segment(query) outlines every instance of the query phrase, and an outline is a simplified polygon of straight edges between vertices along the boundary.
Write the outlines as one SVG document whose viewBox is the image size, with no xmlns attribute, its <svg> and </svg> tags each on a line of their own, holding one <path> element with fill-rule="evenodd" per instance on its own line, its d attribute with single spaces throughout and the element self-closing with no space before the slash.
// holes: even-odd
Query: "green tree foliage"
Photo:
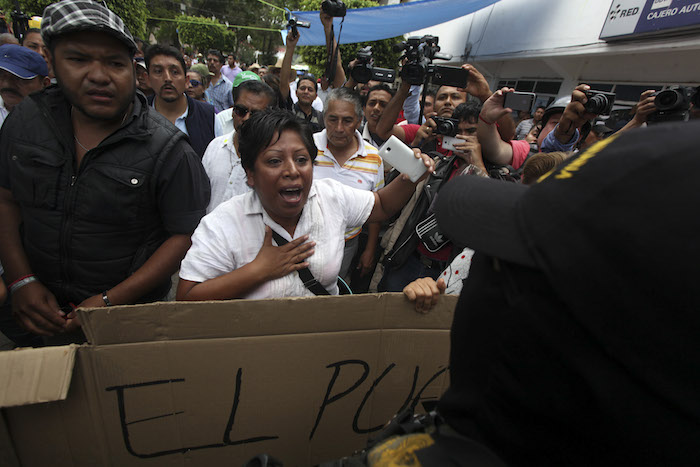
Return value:
<svg viewBox="0 0 700 467">
<path fill-rule="evenodd" d="M 258 30 L 253 28 L 281 29 L 284 22 L 284 16 L 283 12 L 255 0 L 191 0 L 187 10 L 193 14 L 209 17 L 214 16 L 218 22 L 222 24 L 227 23 L 231 26 L 230 31 L 233 35 L 226 40 L 222 50 L 231 51 L 244 58 L 240 59 L 250 64 L 255 61 L 254 50 L 262 52 L 258 60 L 263 64 L 275 62 L 274 54 L 282 42 L 280 34 L 275 31 Z M 265 0 L 269 3 L 282 7 L 297 9 L 299 0 Z M 249 35 L 251 38 L 250 45 L 247 40 Z M 247 26 L 243 28 L 237 28 L 233 26 Z M 252 51 L 249 50 L 252 45 Z"/>
<path fill-rule="evenodd" d="M 235 48 L 235 34 L 219 22 L 211 19 L 198 16 L 192 16 L 182 15 L 177 17 L 177 24 L 180 37 L 182 42 L 198 48 L 201 53 L 211 48 L 227 51 Z"/>
<path fill-rule="evenodd" d="M 403 36 L 376 41 L 340 45 L 341 58 L 346 71 L 349 62 L 355 59 L 359 49 L 368 46 L 372 46 L 372 50 L 374 61 L 374 65 L 378 67 L 396 69 L 399 58 L 401 54 L 392 50 L 393 45 L 399 42 L 403 41 Z M 320 77 L 325 71 L 327 51 L 325 46 L 304 46 L 298 48 L 303 61 L 309 66 L 311 72 Z M 344 0 L 348 8 L 360 8 L 375 7 L 379 5 L 378 2 L 370 0 Z M 319 10 L 322 0 L 301 0 L 300 5 L 300 10 L 306 11 Z"/>
<path fill-rule="evenodd" d="M 121 17 L 127 27 L 134 36 L 144 37 L 146 31 L 146 18 L 148 15 L 148 11 L 146 7 L 146 0 L 106 0 L 107 6 L 115 13 Z M 19 2 L 23 12 L 30 16 L 42 16 L 45 7 L 54 2 L 50 0 L 20 0 Z M 15 8 L 14 0 L 0 0 L 0 9 L 7 13 L 12 12 Z"/>
</svg>

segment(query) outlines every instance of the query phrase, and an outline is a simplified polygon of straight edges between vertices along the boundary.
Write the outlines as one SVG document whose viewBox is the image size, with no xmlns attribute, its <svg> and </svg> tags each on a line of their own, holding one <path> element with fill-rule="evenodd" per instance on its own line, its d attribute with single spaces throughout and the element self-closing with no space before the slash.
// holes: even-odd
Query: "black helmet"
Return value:
<svg viewBox="0 0 700 467">
<path fill-rule="evenodd" d="M 558 113 L 563 113 L 566 107 L 571 101 L 571 96 L 561 97 L 552 102 L 545 110 L 542 119 L 542 126 L 544 127 L 547 123 L 549 119 L 553 114 Z"/>
</svg>

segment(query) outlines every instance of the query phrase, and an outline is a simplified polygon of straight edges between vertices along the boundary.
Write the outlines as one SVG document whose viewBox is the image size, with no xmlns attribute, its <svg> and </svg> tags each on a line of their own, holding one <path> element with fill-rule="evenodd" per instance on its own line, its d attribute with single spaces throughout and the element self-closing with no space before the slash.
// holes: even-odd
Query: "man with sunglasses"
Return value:
<svg viewBox="0 0 700 467">
<path fill-rule="evenodd" d="M 207 148 L 202 160 L 203 165 L 211 183 L 211 194 L 210 203 L 207 209 L 207 213 L 211 212 L 218 205 L 234 196 L 245 193 L 250 190 L 246 182 L 246 176 L 238 152 L 238 132 L 243 124 L 254 113 L 272 106 L 276 100 L 276 96 L 272 88 L 262 81 L 250 79 L 243 81 L 234 88 L 233 93 L 235 104 L 232 109 L 233 131 L 213 139 Z"/>
<path fill-rule="evenodd" d="M 149 100 L 150 105 L 189 137 L 190 144 L 198 155 L 202 157 L 208 145 L 214 137 L 214 107 L 210 104 L 193 99 L 184 93 L 187 86 L 187 78 L 184 58 L 178 50 L 170 46 L 152 45 L 146 52 L 145 60 L 149 75 L 149 82 L 155 93 Z"/>
</svg>

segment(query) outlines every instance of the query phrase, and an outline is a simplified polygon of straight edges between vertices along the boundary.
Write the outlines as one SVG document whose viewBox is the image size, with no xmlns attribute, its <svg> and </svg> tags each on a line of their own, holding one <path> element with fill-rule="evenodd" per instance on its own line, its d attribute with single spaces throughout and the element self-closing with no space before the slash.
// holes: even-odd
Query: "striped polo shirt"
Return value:
<svg viewBox="0 0 700 467">
<path fill-rule="evenodd" d="M 364 141 L 361 134 L 356 129 L 355 134 L 358 144 L 358 151 L 346 161 L 341 167 L 328 148 L 327 131 L 325 130 L 314 134 L 314 138 L 318 151 L 314 166 L 314 179 L 331 178 L 350 187 L 364 190 L 375 191 L 384 186 L 384 171 L 383 162 L 375 147 Z M 345 237 L 346 241 L 358 235 L 361 230 L 360 226 L 346 232 Z"/>
</svg>

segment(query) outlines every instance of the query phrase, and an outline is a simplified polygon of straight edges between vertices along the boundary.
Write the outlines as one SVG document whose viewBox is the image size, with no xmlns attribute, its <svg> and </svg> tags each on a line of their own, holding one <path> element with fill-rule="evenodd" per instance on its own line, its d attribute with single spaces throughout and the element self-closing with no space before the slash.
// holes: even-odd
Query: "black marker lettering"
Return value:
<svg viewBox="0 0 700 467">
<path fill-rule="evenodd" d="M 235 388 L 233 404 L 224 434 L 223 443 L 230 446 L 251 443 L 264 441 L 278 439 L 278 436 L 262 436 L 245 439 L 244 440 L 232 441 L 230 437 L 234 422 L 236 413 L 240 399 L 240 395 L 242 383 L 242 368 L 239 367 L 236 378 L 236 388 Z"/>
<path fill-rule="evenodd" d="M 325 409 L 327 406 L 352 392 L 361 384 L 362 384 L 369 374 L 369 365 L 365 362 L 361 360 L 345 360 L 328 365 L 326 368 L 330 368 L 334 367 L 334 372 L 329 383 L 323 402 L 320 407 L 315 423 L 310 433 L 309 440 L 313 438 L 315 432 L 319 424 Z M 331 391 L 340 372 L 340 368 L 345 365 L 361 365 L 364 370 L 363 375 L 348 389 L 329 398 Z"/>
<path fill-rule="evenodd" d="M 365 395 L 356 412 L 354 417 L 352 426 L 355 433 L 362 434 L 370 433 L 376 431 L 380 430 L 384 425 L 380 425 L 373 427 L 365 429 L 359 428 L 358 423 L 359 418 L 361 414 L 363 408 L 365 404 L 371 395 L 375 388 L 384 377 L 395 367 L 395 363 L 391 363 L 378 378 L 374 381 L 369 389 Z"/>
</svg>

